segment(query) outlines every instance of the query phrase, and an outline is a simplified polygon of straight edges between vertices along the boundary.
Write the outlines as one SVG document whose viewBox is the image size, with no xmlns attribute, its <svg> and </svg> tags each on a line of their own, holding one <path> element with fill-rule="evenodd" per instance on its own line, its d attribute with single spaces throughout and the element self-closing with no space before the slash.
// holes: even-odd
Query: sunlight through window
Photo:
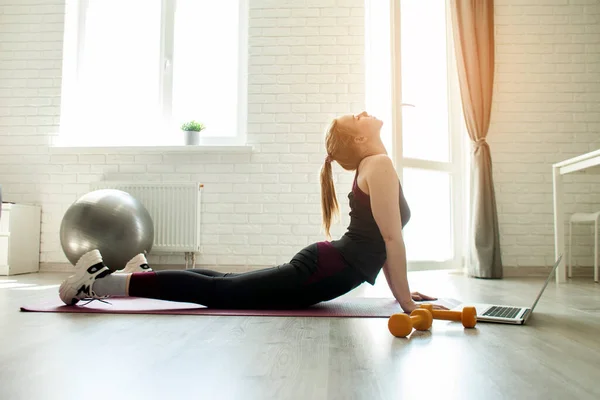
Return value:
<svg viewBox="0 0 600 400">
<path fill-rule="evenodd" d="M 192 0 L 178 0 L 175 15 L 173 109 L 173 123 L 178 126 L 185 121 L 194 119 L 203 122 L 207 128 L 202 135 L 219 136 L 235 136 L 237 128 L 238 86 L 237 74 L 239 53 L 238 48 L 239 28 L 237 0 L 221 0 L 217 3 Z M 215 38 L 208 40 L 199 41 L 199 38 Z"/>
<path fill-rule="evenodd" d="M 448 132 L 449 128 L 448 115 L 449 111 L 447 46 L 446 37 L 446 13 L 444 1 L 432 1 L 404 0 L 401 3 L 401 54 L 402 76 L 402 101 L 416 106 L 402 108 L 403 157 L 444 162 L 449 161 L 450 153 Z"/>
<path fill-rule="evenodd" d="M 240 141 L 243 135 L 244 121 L 239 121 L 240 116 L 244 116 L 246 61 L 242 56 L 247 51 L 246 14 L 246 0 L 222 0 L 218 2 L 183 0 L 165 2 L 160 0 L 89 0 L 85 2 L 66 0 L 65 37 L 61 106 L 60 135 L 56 144 L 67 146 L 170 146 L 183 144 L 180 128 L 184 122 L 199 121 L 206 127 L 201 136 L 228 142 Z"/>
</svg>

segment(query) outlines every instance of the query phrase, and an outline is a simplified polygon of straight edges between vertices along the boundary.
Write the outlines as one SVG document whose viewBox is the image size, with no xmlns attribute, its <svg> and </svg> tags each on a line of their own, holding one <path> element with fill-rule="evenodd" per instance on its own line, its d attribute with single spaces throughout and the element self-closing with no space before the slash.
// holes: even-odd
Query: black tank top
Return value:
<svg viewBox="0 0 600 400">
<path fill-rule="evenodd" d="M 350 210 L 350 222 L 346 233 L 338 240 L 332 241 L 332 245 L 340 252 L 346 263 L 355 268 L 365 277 L 366 281 L 373 285 L 387 258 L 385 243 L 372 213 L 369 196 L 360 189 L 357 183 L 358 171 L 357 171 L 353 183 L 352 190 L 348 195 Z M 403 229 L 410 219 L 410 210 L 403 193 L 402 187 L 399 181 L 400 189 L 399 203 Z"/>
</svg>

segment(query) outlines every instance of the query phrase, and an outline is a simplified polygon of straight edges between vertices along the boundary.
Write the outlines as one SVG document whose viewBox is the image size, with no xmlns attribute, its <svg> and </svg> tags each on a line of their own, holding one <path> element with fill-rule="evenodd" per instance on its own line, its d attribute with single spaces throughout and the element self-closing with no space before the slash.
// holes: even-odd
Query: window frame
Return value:
<svg viewBox="0 0 600 400">
<path fill-rule="evenodd" d="M 58 147 L 112 147 L 95 143 L 90 139 L 85 141 L 83 146 L 79 140 L 74 145 L 69 131 L 78 128 L 71 119 L 73 114 L 71 104 L 76 101 L 77 84 L 81 71 L 81 60 L 85 47 L 86 17 L 89 7 L 89 0 L 67 0 L 65 6 L 65 23 L 61 102 L 61 112 L 59 133 L 53 143 Z M 247 146 L 248 96 L 248 50 L 249 0 L 238 0 L 239 15 L 238 62 L 237 76 L 238 82 L 237 95 L 236 128 L 233 135 L 217 135 L 209 136 L 205 134 L 200 134 L 200 146 Z M 174 50 L 175 16 L 178 0 L 161 0 L 160 49 L 156 67 L 159 71 L 159 81 L 156 86 L 159 91 L 159 105 L 161 114 L 167 130 L 180 129 L 173 122 L 172 111 L 173 99 L 174 65 L 177 61 Z M 144 144 L 148 147 L 177 147 L 177 144 L 163 145 Z M 124 144 L 118 144 L 114 147 L 130 147 Z"/>
</svg>

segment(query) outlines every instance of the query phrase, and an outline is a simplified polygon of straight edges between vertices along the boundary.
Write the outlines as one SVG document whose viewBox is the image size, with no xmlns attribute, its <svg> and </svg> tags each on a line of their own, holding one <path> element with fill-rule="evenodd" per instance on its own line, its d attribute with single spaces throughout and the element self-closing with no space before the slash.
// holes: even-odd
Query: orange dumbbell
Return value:
<svg viewBox="0 0 600 400">
<path fill-rule="evenodd" d="M 388 328 L 391 334 L 397 337 L 406 337 L 412 332 L 413 328 L 420 331 L 425 331 L 430 329 L 432 325 L 433 319 L 431 312 L 426 309 L 416 309 L 409 315 L 403 313 L 393 314 L 388 321 Z"/>
<path fill-rule="evenodd" d="M 462 322 L 462 325 L 466 328 L 472 328 L 476 326 L 477 320 L 477 313 L 475 307 L 464 307 L 462 311 L 442 310 L 434 310 L 432 304 L 421 304 L 420 308 L 428 310 L 432 315 L 433 319 L 447 320 L 454 321 Z"/>
</svg>

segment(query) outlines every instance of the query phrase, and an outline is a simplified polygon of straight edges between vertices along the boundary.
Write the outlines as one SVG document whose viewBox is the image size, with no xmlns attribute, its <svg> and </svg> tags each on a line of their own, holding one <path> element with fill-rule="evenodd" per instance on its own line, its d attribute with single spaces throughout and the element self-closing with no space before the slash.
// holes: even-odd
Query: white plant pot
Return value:
<svg viewBox="0 0 600 400">
<path fill-rule="evenodd" d="M 185 145 L 199 145 L 200 143 L 200 132 L 196 131 L 184 131 Z"/>
</svg>

